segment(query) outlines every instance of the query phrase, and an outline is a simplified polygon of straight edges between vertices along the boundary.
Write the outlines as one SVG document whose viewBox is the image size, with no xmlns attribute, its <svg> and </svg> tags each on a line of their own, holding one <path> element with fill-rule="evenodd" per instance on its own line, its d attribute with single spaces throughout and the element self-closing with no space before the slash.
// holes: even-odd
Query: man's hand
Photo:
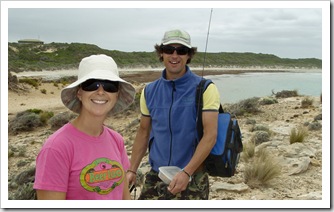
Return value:
<svg viewBox="0 0 334 212">
<path fill-rule="evenodd" d="M 168 190 L 174 195 L 185 190 L 186 190 L 187 187 L 189 182 L 189 176 L 185 173 L 182 171 L 178 173 L 177 173 L 171 182 L 168 187 Z"/>
<path fill-rule="evenodd" d="M 136 185 L 136 173 L 131 171 L 127 171 L 126 173 L 126 177 L 129 183 L 129 186 Z"/>
</svg>

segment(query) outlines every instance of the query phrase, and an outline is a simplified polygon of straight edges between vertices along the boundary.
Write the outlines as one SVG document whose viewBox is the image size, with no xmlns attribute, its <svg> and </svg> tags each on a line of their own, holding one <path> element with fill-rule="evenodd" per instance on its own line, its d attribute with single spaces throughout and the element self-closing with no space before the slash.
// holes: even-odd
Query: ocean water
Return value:
<svg viewBox="0 0 334 212">
<path fill-rule="evenodd" d="M 217 86 L 219 90 L 222 103 L 235 103 L 241 100 L 253 97 L 271 96 L 273 91 L 275 93 L 284 90 L 297 90 L 300 95 L 320 96 L 322 92 L 322 73 L 318 71 L 310 71 L 308 72 L 267 72 L 255 73 L 233 74 L 206 76 L 206 78 L 211 79 Z M 45 79 L 52 80 L 65 76 L 74 76 L 77 74 L 77 70 L 60 70 L 60 71 L 22 72 L 15 74 L 19 77 L 40 77 Z"/>
<path fill-rule="evenodd" d="M 220 93 L 221 101 L 223 104 L 228 103 L 235 103 L 241 100 L 254 97 L 261 97 L 273 95 L 272 94 L 273 91 L 275 93 L 284 90 L 297 90 L 298 94 L 303 95 L 315 96 L 319 96 L 322 92 L 322 73 L 307 72 L 305 73 L 277 72 L 275 73 L 247 73 L 243 74 L 231 75 L 207 76 L 206 78 L 212 79 L 212 80 L 217 86 Z"/>
</svg>

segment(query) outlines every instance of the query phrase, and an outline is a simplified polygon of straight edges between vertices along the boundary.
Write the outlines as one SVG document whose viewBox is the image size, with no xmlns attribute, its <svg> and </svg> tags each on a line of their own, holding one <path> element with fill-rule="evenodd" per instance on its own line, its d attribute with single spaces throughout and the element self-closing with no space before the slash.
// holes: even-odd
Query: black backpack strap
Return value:
<svg viewBox="0 0 334 212">
<path fill-rule="evenodd" d="M 220 113 L 224 113 L 224 111 L 222 105 L 220 103 L 219 112 Z"/>
<path fill-rule="evenodd" d="M 206 89 L 209 85 L 209 84 L 214 83 L 210 80 L 208 80 L 203 78 L 199 84 L 196 89 L 196 104 L 197 116 L 196 120 L 198 136 L 199 140 L 198 141 L 202 138 L 203 134 L 202 114 L 203 102 L 203 94 Z M 222 106 L 220 103 L 219 112 L 220 113 L 224 113 L 224 111 Z"/>
</svg>

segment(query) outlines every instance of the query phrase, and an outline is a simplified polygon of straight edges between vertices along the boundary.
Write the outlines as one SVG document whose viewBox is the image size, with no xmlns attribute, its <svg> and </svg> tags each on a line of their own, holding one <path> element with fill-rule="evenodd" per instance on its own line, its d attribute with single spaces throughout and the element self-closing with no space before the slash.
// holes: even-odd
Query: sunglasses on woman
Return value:
<svg viewBox="0 0 334 212">
<path fill-rule="evenodd" d="M 175 51 L 176 51 L 178 55 L 184 55 L 188 54 L 189 50 L 190 49 L 184 46 L 177 47 L 166 45 L 167 46 L 162 46 L 162 52 L 166 54 L 173 54 L 174 52 Z"/>
<path fill-rule="evenodd" d="M 119 86 L 119 82 L 117 81 L 102 80 L 96 79 L 89 79 L 81 84 L 81 86 L 82 90 L 87 91 L 96 91 L 101 86 L 103 87 L 104 91 L 111 93 L 113 93 L 118 92 Z"/>
</svg>

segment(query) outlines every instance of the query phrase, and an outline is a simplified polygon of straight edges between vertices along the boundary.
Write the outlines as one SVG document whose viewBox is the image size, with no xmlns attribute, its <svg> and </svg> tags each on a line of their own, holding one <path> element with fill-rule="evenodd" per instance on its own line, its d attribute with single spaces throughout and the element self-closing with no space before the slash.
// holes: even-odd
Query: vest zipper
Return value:
<svg viewBox="0 0 334 212">
<path fill-rule="evenodd" d="M 174 92 L 176 91 L 175 86 L 175 82 L 173 81 L 171 81 L 172 85 L 172 99 L 169 111 L 169 122 L 170 138 L 170 155 L 168 163 L 168 166 L 170 166 L 172 155 L 172 147 L 173 135 L 171 122 L 172 120 L 172 110 L 174 99 Z"/>
</svg>

